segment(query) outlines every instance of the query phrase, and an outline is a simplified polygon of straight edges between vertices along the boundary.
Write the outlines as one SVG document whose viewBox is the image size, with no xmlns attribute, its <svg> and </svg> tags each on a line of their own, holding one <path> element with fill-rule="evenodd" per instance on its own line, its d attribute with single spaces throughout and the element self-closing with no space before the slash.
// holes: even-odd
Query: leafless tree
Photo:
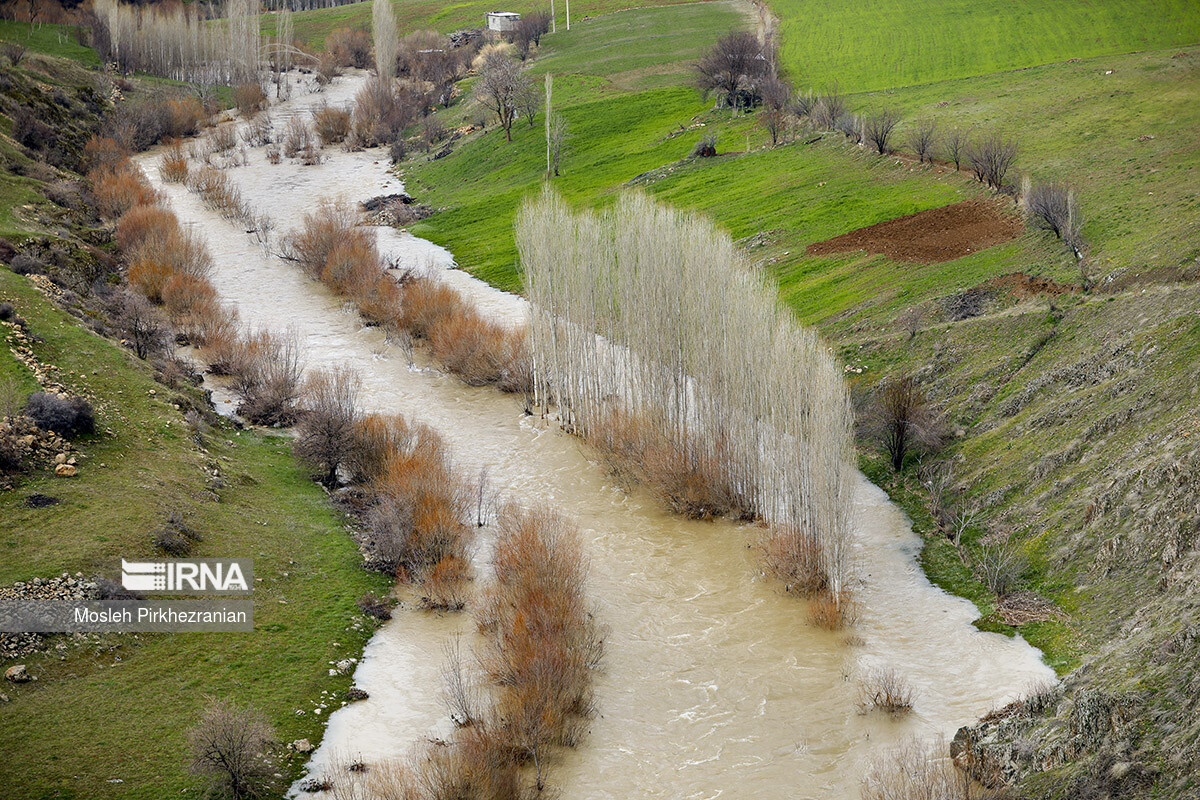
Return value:
<svg viewBox="0 0 1200 800">
<path fill-rule="evenodd" d="M 889 151 L 889 144 L 895 128 L 901 119 L 899 113 L 893 110 L 881 110 L 869 114 L 862 119 L 862 128 L 867 142 L 871 144 L 881 156 Z"/>
<path fill-rule="evenodd" d="M 434 144 L 442 139 L 445 134 L 445 130 L 440 118 L 433 114 L 429 114 L 422 119 L 420 125 L 420 132 L 422 144 L 427 152 Z"/>
<path fill-rule="evenodd" d="M 522 72 L 519 64 L 498 49 L 487 53 L 474 89 L 477 99 L 495 114 L 500 125 L 505 132 L 507 140 L 511 142 L 511 129 L 519 108 L 520 99 L 528 82 Z"/>
<path fill-rule="evenodd" d="M 704 94 L 716 93 L 718 101 L 731 107 L 735 114 L 742 103 L 740 99 L 743 92 L 754 94 L 760 81 L 770 75 L 770 61 L 758 39 L 750 32 L 736 31 L 720 38 L 714 46 L 702 56 L 695 66 L 696 85 Z"/>
<path fill-rule="evenodd" d="M 513 42 L 517 49 L 519 55 L 522 60 L 526 58 L 531 47 L 539 45 L 541 36 L 550 30 L 550 15 L 544 11 L 537 11 L 525 15 L 519 20 L 513 33 Z"/>
<path fill-rule="evenodd" d="M 517 101 L 519 112 L 526 120 L 531 128 L 534 128 L 535 118 L 540 105 L 541 94 L 530 81 L 526 80 L 519 93 Z"/>
<path fill-rule="evenodd" d="M 839 120 L 847 115 L 847 104 L 836 83 L 826 89 L 816 100 L 812 107 L 811 117 L 818 128 L 826 130 L 835 130 Z"/>
<path fill-rule="evenodd" d="M 548 135 L 549 151 L 552 173 L 555 177 L 559 176 L 561 161 L 566 152 L 566 143 L 570 136 L 567 122 L 560 112 L 553 114 L 548 124 Z"/>
<path fill-rule="evenodd" d="M 398 41 L 396 25 L 391 0 L 373 0 L 372 15 L 372 31 L 375 49 L 376 70 L 379 79 L 390 80 L 396 76 Z"/>
<path fill-rule="evenodd" d="M 1082 218 L 1077 209 L 1074 190 L 1065 183 L 1051 182 L 1034 185 L 1025 192 L 1024 202 L 1028 215 L 1037 227 L 1051 231 L 1069 247 L 1078 259 L 1082 258 L 1083 243 L 1081 235 Z"/>
<path fill-rule="evenodd" d="M 956 548 L 961 547 L 962 537 L 971 527 L 975 526 L 980 516 L 980 511 L 978 507 L 963 500 L 956 504 L 950 515 L 950 532 L 953 543 Z"/>
<path fill-rule="evenodd" d="M 442 671 L 444 681 L 443 696 L 450 718 L 458 727 L 469 726 L 482 721 L 484 703 L 484 699 L 465 667 L 460 638 L 456 637 L 446 644 L 444 650 L 445 661 Z"/>
<path fill-rule="evenodd" d="M 1028 561 L 1019 549 L 1008 543 L 983 544 L 975 564 L 975 571 L 987 587 L 998 596 L 1003 597 L 1014 590 L 1029 566 Z"/>
<path fill-rule="evenodd" d="M 758 116 L 758 123 L 770 134 L 772 146 L 778 144 L 780 135 L 787 126 L 790 95 L 790 88 L 785 81 L 776 75 L 769 75 L 760 82 L 759 92 L 762 99 L 763 107 Z"/>
<path fill-rule="evenodd" d="M 946 156 L 953 161 L 957 172 L 961 167 L 961 163 L 969 149 L 970 140 L 969 133 L 956 127 L 946 134 L 943 139 Z"/>
<path fill-rule="evenodd" d="M 906 455 L 912 450 L 927 450 L 936 448 L 942 441 L 941 425 L 916 379 L 907 373 L 884 380 L 876 389 L 869 405 L 867 417 L 868 428 L 881 442 L 889 455 L 891 465 L 897 473 L 903 468 Z"/>
<path fill-rule="evenodd" d="M 918 121 L 909 133 L 908 141 L 914 152 L 922 163 L 928 161 L 932 164 L 934 148 L 937 136 L 937 128 L 935 119 L 925 118 Z"/>
<path fill-rule="evenodd" d="M 923 316 L 922 312 L 919 306 L 914 305 L 908 308 L 897 317 L 897 322 L 902 329 L 908 333 L 908 338 L 912 340 L 919 331 Z"/>
<path fill-rule="evenodd" d="M 338 469 L 352 459 L 356 451 L 355 423 L 357 415 L 356 405 L 359 386 L 357 375 L 349 369 L 339 368 L 332 371 L 319 371 L 310 376 L 304 390 L 307 408 L 296 428 L 295 453 L 318 472 L 320 482 L 331 489 L 337 485 Z"/>
<path fill-rule="evenodd" d="M 191 771 L 211 779 L 215 790 L 238 800 L 266 795 L 275 788 L 273 777 L 276 770 L 273 751 L 276 740 L 275 732 L 265 716 L 257 710 L 209 697 L 200 719 L 189 733 L 192 756 Z"/>
<path fill-rule="evenodd" d="M 170 327 L 159 311 L 140 294 L 131 291 L 120 294 L 115 311 L 115 321 L 137 357 L 144 359 L 163 353 L 167 349 L 170 333 Z"/>
<path fill-rule="evenodd" d="M 967 155 L 976 179 L 987 183 L 991 187 L 999 191 L 1004 185 L 1004 181 L 1008 171 L 1016 159 L 1018 151 L 1017 143 L 1013 140 L 1003 138 L 999 133 L 993 132 L 975 140 L 968 148 Z"/>
</svg>

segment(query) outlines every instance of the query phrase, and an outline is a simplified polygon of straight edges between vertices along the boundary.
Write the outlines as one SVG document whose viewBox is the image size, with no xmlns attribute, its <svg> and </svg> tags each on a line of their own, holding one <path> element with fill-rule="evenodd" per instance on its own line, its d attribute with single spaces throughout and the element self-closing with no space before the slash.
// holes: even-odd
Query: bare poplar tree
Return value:
<svg viewBox="0 0 1200 800">
<path fill-rule="evenodd" d="M 626 449 L 644 460 L 649 451 L 665 445 L 676 467 L 732 496 L 730 504 L 783 530 L 804 531 L 819 543 L 821 568 L 836 602 L 840 602 L 847 575 L 851 476 L 849 401 L 842 370 L 826 345 L 809 329 L 798 327 L 727 235 L 697 215 L 675 211 L 637 192 L 625 195 L 605 214 L 575 214 L 548 188 L 540 198 L 527 202 L 517 220 L 517 238 L 532 308 L 531 340 L 537 401 L 544 406 L 553 398 L 566 428 L 608 449 Z"/>
<path fill-rule="evenodd" d="M 392 80 L 396 74 L 398 40 L 395 20 L 390 0 L 373 0 L 372 15 L 372 31 L 375 49 L 376 71 L 381 79 Z"/>
<path fill-rule="evenodd" d="M 309 377 L 304 390 L 307 408 L 296 428 L 295 453 L 318 472 L 320 482 L 330 489 L 336 486 L 339 468 L 349 464 L 356 452 L 355 429 L 359 383 L 356 373 L 348 369 L 336 369 L 332 371 L 317 371 Z"/>
</svg>

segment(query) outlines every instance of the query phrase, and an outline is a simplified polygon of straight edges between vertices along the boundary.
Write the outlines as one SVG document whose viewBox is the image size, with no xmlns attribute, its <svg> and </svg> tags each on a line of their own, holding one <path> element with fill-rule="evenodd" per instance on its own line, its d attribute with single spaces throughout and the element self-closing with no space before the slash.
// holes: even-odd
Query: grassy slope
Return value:
<svg viewBox="0 0 1200 800">
<path fill-rule="evenodd" d="M 781 20 L 782 59 L 796 81 L 823 86 L 837 81 L 843 91 L 853 92 L 922 84 L 1066 60 L 1192 44 L 1200 40 L 1200 14 L 1191 0 L 1152 0 L 1136 3 L 1119 0 L 1061 0 L 1049 4 L 1040 0 L 890 0 L 886 2 L 848 3 L 837 0 L 769 0 L 768 4 Z"/>
<path fill-rule="evenodd" d="M 440 0 L 393 0 L 393 7 L 400 35 L 416 30 L 430 29 L 445 33 L 456 30 L 483 27 L 487 12 L 498 9 L 523 13 L 549 9 L 549 3 L 538 0 L 516 0 L 500 7 L 492 0 L 466 0 L 462 2 L 445 3 Z M 371 30 L 372 3 L 360 2 L 321 10 L 299 12 L 294 15 L 294 37 L 309 46 L 320 49 L 326 36 L 335 29 L 345 27 Z M 576 3 L 572 19 L 572 28 L 583 20 L 642 5 L 635 0 L 594 0 L 587 3 Z M 264 34 L 274 33 L 276 22 L 275 14 L 263 14 L 262 30 Z M 565 0 L 559 0 L 555 7 L 558 25 L 566 29 Z M 655 0 L 653 5 L 670 5 L 692 0 Z"/>
<path fill-rule="evenodd" d="M 912 119 L 928 117 L 945 129 L 996 126 L 1019 138 L 1021 150 L 1018 168 L 1039 179 L 1067 180 L 1076 186 L 1085 222 L 1084 234 L 1095 254 L 1093 269 L 1103 274 L 1119 268 L 1143 269 L 1178 265 L 1200 254 L 1196 225 L 1200 213 L 1200 75 L 1200 46 L 1058 64 L 855 97 L 853 102 L 863 108 L 887 104 L 901 109 Z"/>
<path fill-rule="evenodd" d="M 179 409 L 202 401 L 192 389 L 178 394 L 155 382 L 147 366 L 119 347 L 82 329 L 77 320 L 53 307 L 26 279 L 0 268 L 0 302 L 13 304 L 39 338 L 33 350 L 73 390 L 96 398 L 100 433 L 76 444 L 81 454 L 79 477 L 65 480 L 39 470 L 22 478 L 17 490 L 0 494 L 0 584 L 65 572 L 116 576 L 120 558 L 155 557 L 152 536 L 169 510 L 179 510 L 204 539 L 194 554 L 203 557 L 244 556 L 255 560 L 255 633 L 107 636 L 98 641 L 64 642 L 64 649 L 22 658 L 38 682 L 0 687 L 12 700 L 0 705 L 0 792 L 4 797 L 157 798 L 202 790 L 200 783 L 186 772 L 186 730 L 197 717 L 206 693 L 254 704 L 267 713 L 285 741 L 301 737 L 319 740 L 323 726 L 311 712 L 323 691 L 341 692 L 350 678 L 328 676 L 328 662 L 359 653 L 372 627 L 354 605 L 363 591 L 387 589 L 383 577 L 365 572 L 341 517 L 293 459 L 286 436 L 235 430 L 225 423 L 205 431 L 197 444 Z M 89 236 L 39 193 L 39 180 L 0 170 L 0 234 L 14 239 L 63 237 L 67 251 Z M 43 27 L 36 30 L 26 61 L 8 75 L 52 89 L 91 85 L 95 77 L 76 59 L 75 45 Z M 8 340 L 0 346 L 0 380 L 25 394 L 38 388 L 32 374 L 10 354 Z M 61 498 L 60 504 L 41 509 L 26 509 L 23 499 L 34 491 Z M 0 143 L 11 162 L 29 162 L 1 135 Z M 29 28 L 3 24 L 3 37 L 24 37 Z M 283 772 L 297 777 L 301 759 L 294 757 Z M 213 495 L 212 471 L 218 470 L 224 485 Z"/>
<path fill-rule="evenodd" d="M 207 693 L 252 703 L 266 711 L 286 741 L 303 736 L 319 739 L 322 726 L 311 714 L 296 716 L 295 709 L 310 709 L 323 690 L 345 690 L 350 679 L 328 677 L 328 662 L 358 652 L 371 626 L 348 631 L 351 620 L 362 619 L 354 604 L 363 591 L 384 589 L 383 577 L 363 572 L 357 550 L 321 491 L 293 461 L 287 438 L 223 426 L 210 430 L 198 448 L 167 390 L 128 352 L 78 327 L 74 320 L 51 306 L 24 278 L 0 270 L 0 302 L 11 302 L 43 341 L 34 347 L 41 362 L 55 365 L 73 390 L 98 397 L 98 435 L 78 444 L 84 455 L 78 478 L 60 479 L 45 471 L 28 476 L 17 490 L 0 494 L 0 584 L 61 573 L 118 575 L 120 558 L 155 557 L 151 536 L 168 510 L 179 510 L 204 537 L 196 557 L 253 557 L 256 577 L 254 634 L 118 635 L 21 659 L 40 680 L 6 689 L 13 702 L 0 704 L 0 775 L 6 797 L 157 798 L 197 789 L 197 781 L 185 773 L 186 729 L 197 716 Z M 58 497 L 62 503 L 43 509 L 25 509 L 22 499 L 34 491 Z M 27 389 L 31 380 L 6 349 L 0 359 L 0 375 L 20 375 Z M 217 500 L 207 491 L 214 468 L 225 483 Z"/>
<path fill-rule="evenodd" d="M 45 24 L 35 26 L 10 20 L 0 20 L 0 40 L 16 42 L 24 45 L 29 52 L 55 56 L 71 60 L 87 66 L 99 65 L 100 59 L 94 50 L 76 41 L 74 28 L 69 26 Z"/>
</svg>

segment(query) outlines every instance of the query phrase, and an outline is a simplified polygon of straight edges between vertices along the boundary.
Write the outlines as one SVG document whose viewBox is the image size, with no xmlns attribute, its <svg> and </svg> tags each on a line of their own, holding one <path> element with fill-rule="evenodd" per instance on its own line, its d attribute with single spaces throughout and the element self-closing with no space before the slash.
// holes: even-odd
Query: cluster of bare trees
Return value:
<svg viewBox="0 0 1200 800">
<path fill-rule="evenodd" d="M 804 568 L 820 576 L 797 583 L 796 588 L 829 591 L 839 604 L 849 570 L 850 448 L 851 410 L 842 373 L 827 346 L 810 330 L 797 326 L 726 236 L 697 215 L 677 212 L 640 194 L 625 194 L 610 212 L 573 214 L 558 196 L 548 190 L 524 206 L 517 220 L 517 236 L 533 316 L 531 336 L 536 398 L 543 407 L 556 402 L 565 427 L 614 454 L 629 470 L 658 488 L 676 510 L 702 517 L 729 513 L 765 519 L 780 537 L 800 536 L 815 546 Z"/>
<path fill-rule="evenodd" d="M 696 86 L 706 94 L 715 94 L 719 103 L 730 107 L 735 114 L 739 109 L 749 109 L 763 100 L 765 91 L 769 91 L 771 82 L 778 80 L 774 45 L 770 42 L 762 42 L 754 34 L 742 31 L 735 31 L 720 38 L 713 47 L 700 58 L 694 67 Z"/>
<path fill-rule="evenodd" d="M 290 42 L 264 42 L 260 34 L 259 7 L 253 0 L 228 0 L 224 21 L 210 21 L 204 14 L 190 6 L 178 5 L 165 7 L 122 4 L 119 0 L 98 0 L 94 5 L 93 43 L 104 58 L 115 62 L 125 71 L 136 70 L 202 85 L 224 84 L 229 85 L 260 81 L 271 50 L 294 49 Z"/>
<path fill-rule="evenodd" d="M 1053 181 L 1046 183 L 1032 184 L 1026 181 L 1022 191 L 1022 198 L 1027 214 L 1037 227 L 1053 232 L 1070 249 L 1077 259 L 1082 261 L 1084 246 L 1082 231 L 1083 218 L 1078 209 L 1074 188 L 1067 184 Z M 1085 273 L 1085 284 L 1088 279 Z"/>
<path fill-rule="evenodd" d="M 494 114 L 508 141 L 512 140 L 512 127 L 523 108 L 527 110 L 531 126 L 533 114 L 536 110 L 537 94 L 518 62 L 509 56 L 505 48 L 488 46 L 480 54 L 479 76 L 474 87 L 475 98 Z"/>
</svg>

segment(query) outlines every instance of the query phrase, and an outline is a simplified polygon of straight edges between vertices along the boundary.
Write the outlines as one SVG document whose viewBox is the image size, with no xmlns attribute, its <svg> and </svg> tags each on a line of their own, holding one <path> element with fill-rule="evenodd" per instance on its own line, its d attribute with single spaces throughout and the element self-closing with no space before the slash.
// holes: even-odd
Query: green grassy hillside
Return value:
<svg viewBox="0 0 1200 800">
<path fill-rule="evenodd" d="M 1115 0 L 901 0 L 849 3 L 838 0 L 768 0 L 768 5 L 780 19 L 783 61 L 795 81 L 822 86 L 837 83 L 843 91 L 857 92 L 936 82 L 1067 60 L 1192 44 L 1200 41 L 1200 14 L 1191 0 L 1153 0 L 1137 3 Z"/>
</svg>

